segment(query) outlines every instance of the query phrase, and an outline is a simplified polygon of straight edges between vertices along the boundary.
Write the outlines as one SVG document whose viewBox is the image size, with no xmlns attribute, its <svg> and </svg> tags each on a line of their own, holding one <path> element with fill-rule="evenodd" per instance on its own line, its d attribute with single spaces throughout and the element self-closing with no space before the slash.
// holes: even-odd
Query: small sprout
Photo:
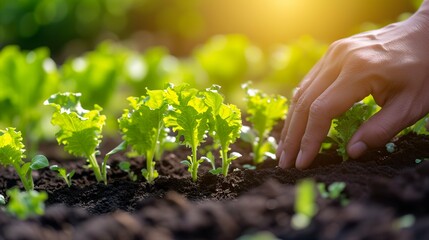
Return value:
<svg viewBox="0 0 429 240">
<path fill-rule="evenodd" d="M 66 169 L 58 166 L 59 165 L 52 165 L 51 167 L 50 165 L 50 170 L 55 171 L 59 174 L 57 175 L 62 178 L 69 188 L 70 187 L 72 183 L 71 180 L 75 173 L 75 170 L 71 170 L 68 174 Z"/>
<path fill-rule="evenodd" d="M 299 230 L 303 229 L 309 226 L 313 217 L 315 216 L 318 210 L 316 202 L 316 187 L 314 181 L 310 179 L 304 179 L 299 182 L 296 187 L 296 192 L 294 208 L 295 209 L 295 213 L 292 218 L 291 223 L 293 228 Z"/>
<path fill-rule="evenodd" d="M 249 164 L 244 164 L 243 167 L 245 169 L 252 170 L 256 170 L 256 166 Z"/>
<path fill-rule="evenodd" d="M 170 111 L 164 119 L 165 125 L 172 128 L 173 131 L 177 133 L 177 138 L 181 140 L 183 145 L 185 145 L 191 149 L 191 155 L 187 159 L 180 162 L 186 165 L 194 182 L 197 180 L 199 165 L 206 160 L 197 157 L 198 149 L 205 140 L 209 129 L 209 121 L 211 117 L 209 109 L 204 101 L 204 97 L 197 89 L 189 87 L 188 85 L 180 85 L 178 86 L 171 86 L 166 89 L 165 96 L 169 105 Z"/>
<path fill-rule="evenodd" d="M 128 162 L 123 161 L 125 162 L 120 162 L 119 167 L 121 170 L 129 174 L 128 175 L 128 176 L 131 181 L 136 181 L 137 179 L 137 175 L 135 175 L 135 174 L 131 169 L 131 164 Z"/>
<path fill-rule="evenodd" d="M 339 200 L 341 204 L 343 206 L 347 205 L 349 201 L 348 200 L 343 192 L 346 186 L 346 183 L 342 182 L 332 182 L 326 189 L 326 187 L 325 183 L 319 183 L 317 184 L 317 188 L 322 198 L 334 200 Z"/>
<path fill-rule="evenodd" d="M 429 159 L 429 158 L 417 158 L 419 159 L 415 159 L 415 163 L 418 164 L 424 161 L 428 161 Z"/>
<path fill-rule="evenodd" d="M 414 215 L 410 214 L 408 214 L 394 220 L 394 221 L 392 224 L 393 229 L 398 230 L 411 227 L 412 226 L 413 226 L 416 220 Z"/>
<path fill-rule="evenodd" d="M 117 146 L 106 154 L 103 160 L 103 165 L 101 173 L 104 178 L 107 179 L 107 169 L 111 168 L 107 164 L 107 162 L 111 155 L 113 155 L 119 152 L 124 151 L 127 149 L 127 143 L 124 141 Z"/>
<path fill-rule="evenodd" d="M 136 152 L 141 156 L 145 156 L 146 160 L 146 168 L 141 170 L 144 178 L 151 184 L 158 177 L 158 173 L 155 169 L 157 157 L 161 157 L 164 150 L 164 144 L 168 135 L 165 128 L 164 119 L 168 111 L 168 104 L 164 97 L 164 90 L 147 90 L 147 95 L 139 97 L 129 97 L 127 100 L 129 101 L 130 109 L 125 109 L 122 115 L 118 120 L 123 140 Z"/>
<path fill-rule="evenodd" d="M 372 112 L 372 108 L 364 103 L 360 102 L 354 105 L 347 111 L 338 118 L 333 120 L 333 126 L 334 124 L 333 132 L 331 135 L 332 139 L 333 139 L 337 142 L 338 146 L 337 153 L 342 157 L 344 161 L 348 160 L 349 156 L 348 156 L 346 148 L 348 143 L 354 134 L 361 125 L 371 116 Z"/>
<path fill-rule="evenodd" d="M 48 160 L 45 156 L 41 155 L 37 155 L 29 162 L 24 162 L 22 158 L 25 158 L 24 152 L 25 152 L 24 144 L 22 143 L 23 139 L 20 132 L 15 130 L 15 128 L 7 128 L 4 130 L 0 130 L 0 165 L 7 166 L 12 166 L 16 171 L 26 191 L 34 190 L 34 184 L 32 176 L 32 170 L 36 170 L 44 168 L 50 165 L 49 164 Z"/>
<path fill-rule="evenodd" d="M 38 192 L 34 190 L 20 192 L 18 188 L 14 188 L 7 191 L 7 194 L 10 198 L 6 208 L 8 212 L 22 220 L 26 219 L 31 216 L 42 215 L 44 214 L 45 204 L 44 202 L 47 200 L 48 196 L 46 192 Z"/>
<path fill-rule="evenodd" d="M 229 146 L 236 141 L 236 139 L 240 136 L 240 132 L 242 127 L 241 111 L 238 107 L 232 104 L 227 104 L 223 103 L 224 100 L 222 96 L 218 91 L 220 87 L 216 85 L 214 85 L 203 93 L 205 98 L 204 99 L 205 104 L 209 107 L 209 131 L 216 145 L 220 146 L 220 154 L 222 161 L 221 173 L 225 176 L 228 174 L 229 167 L 232 161 L 242 156 L 238 153 L 231 153 L 228 157 Z M 215 172 L 219 172 L 216 169 Z"/>
<path fill-rule="evenodd" d="M 241 85 L 246 92 L 247 113 L 248 117 L 246 119 L 252 124 L 251 128 L 243 126 L 241 130 L 241 140 L 251 143 L 253 153 L 254 163 L 257 164 L 261 163 L 269 157 L 275 159 L 275 153 L 277 146 L 274 138 L 270 138 L 269 134 L 271 133 L 272 129 L 278 121 L 285 118 L 288 109 L 287 100 L 285 97 L 278 95 L 267 95 L 255 89 L 251 88 L 251 83 Z"/>
<path fill-rule="evenodd" d="M 392 153 L 396 150 L 396 145 L 394 143 L 390 142 L 385 145 L 386 149 L 387 152 Z"/>
<path fill-rule="evenodd" d="M 56 134 L 56 138 L 59 144 L 64 145 L 64 149 L 69 153 L 77 157 L 85 157 L 96 178 L 97 182 L 103 182 L 107 184 L 106 176 L 101 173 L 105 171 L 106 165 L 103 165 L 101 170 L 95 156 L 100 153 L 97 149 L 101 141 L 102 136 L 101 135 L 102 129 L 105 124 L 106 119 L 105 115 L 100 114 L 102 108 L 96 104 L 93 110 L 87 110 L 82 108 L 80 100 L 82 94 L 78 93 L 68 93 L 58 93 L 53 95 L 43 103 L 49 105 L 55 108 L 51 121 L 52 124 L 57 126 L 61 129 Z"/>
</svg>

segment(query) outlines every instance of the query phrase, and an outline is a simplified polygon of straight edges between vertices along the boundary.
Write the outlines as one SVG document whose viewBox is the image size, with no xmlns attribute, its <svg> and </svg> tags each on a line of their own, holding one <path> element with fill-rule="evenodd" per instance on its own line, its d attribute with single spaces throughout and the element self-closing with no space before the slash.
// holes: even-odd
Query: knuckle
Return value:
<svg viewBox="0 0 429 240">
<path fill-rule="evenodd" d="M 310 103 L 308 99 L 304 97 L 300 97 L 296 102 L 295 108 L 295 112 L 299 113 L 308 112 L 310 105 Z"/>
<path fill-rule="evenodd" d="M 326 117 L 327 110 L 328 110 L 326 105 L 324 101 L 322 99 L 318 98 L 311 104 L 310 110 L 310 114 L 312 118 L 319 119 L 324 117 L 325 115 Z"/>
<path fill-rule="evenodd" d="M 303 89 L 299 87 L 298 87 L 296 88 L 295 89 L 295 90 L 293 94 L 292 101 L 293 104 L 296 104 L 299 100 L 303 94 Z"/>
</svg>

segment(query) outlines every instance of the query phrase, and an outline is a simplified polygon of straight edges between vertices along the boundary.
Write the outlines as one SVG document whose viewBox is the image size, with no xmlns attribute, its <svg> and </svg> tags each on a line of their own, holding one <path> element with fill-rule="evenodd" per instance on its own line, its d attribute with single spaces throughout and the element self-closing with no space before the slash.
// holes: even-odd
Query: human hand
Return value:
<svg viewBox="0 0 429 240">
<path fill-rule="evenodd" d="M 316 156 L 329 130 L 333 118 L 337 117 L 347 110 L 356 102 L 369 95 L 373 96 L 376 102 L 382 109 L 359 128 L 348 144 L 347 149 L 348 155 L 355 159 L 359 157 L 370 148 L 382 146 L 404 128 L 414 123 L 429 112 L 429 15 L 427 11 L 419 11 L 407 20 L 377 30 L 364 33 L 340 40 L 332 44 L 325 55 L 313 68 L 303 80 L 294 95 L 291 104 L 280 139 L 276 155 L 282 168 L 296 167 L 300 169 L 308 167 Z M 429 1 L 425 1 L 427 9 Z"/>
</svg>

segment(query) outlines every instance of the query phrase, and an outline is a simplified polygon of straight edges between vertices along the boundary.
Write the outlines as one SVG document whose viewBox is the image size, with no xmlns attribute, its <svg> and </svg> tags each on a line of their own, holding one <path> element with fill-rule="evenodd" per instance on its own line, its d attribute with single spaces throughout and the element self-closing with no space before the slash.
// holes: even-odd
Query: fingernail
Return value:
<svg viewBox="0 0 429 240">
<path fill-rule="evenodd" d="M 303 156 L 302 150 L 300 150 L 296 159 L 295 167 L 299 169 L 302 167 L 302 160 L 303 162 L 302 158 L 302 154 Z"/>
<path fill-rule="evenodd" d="M 279 167 L 281 168 L 285 168 L 286 163 L 285 162 L 286 156 L 284 151 L 282 151 L 279 162 Z"/>
<path fill-rule="evenodd" d="M 351 158 L 355 159 L 359 157 L 366 151 L 367 151 L 368 147 L 364 142 L 360 141 L 356 143 L 355 143 L 348 149 L 348 153 Z"/>
</svg>

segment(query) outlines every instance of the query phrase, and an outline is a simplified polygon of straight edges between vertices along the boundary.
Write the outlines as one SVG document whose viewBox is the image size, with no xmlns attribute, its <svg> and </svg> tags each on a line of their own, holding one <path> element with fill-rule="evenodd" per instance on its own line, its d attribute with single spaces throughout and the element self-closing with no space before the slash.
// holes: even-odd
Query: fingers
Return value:
<svg viewBox="0 0 429 240">
<path fill-rule="evenodd" d="M 337 71 L 328 68 L 327 70 L 320 73 L 306 90 L 299 98 L 294 104 L 294 107 L 291 115 L 289 115 L 285 126 L 287 131 L 279 148 L 280 156 L 279 166 L 283 168 L 292 167 L 295 163 L 295 159 L 300 149 L 301 140 L 306 128 L 310 109 L 310 107 L 315 99 L 322 94 L 325 90 L 337 77 Z"/>
<path fill-rule="evenodd" d="M 347 73 L 339 76 L 337 80 L 327 89 L 311 104 L 308 120 L 305 131 L 301 141 L 299 152 L 296 159 L 295 166 L 300 169 L 308 167 L 312 162 L 318 153 L 321 145 L 325 138 L 330 128 L 332 119 L 340 115 L 347 110 L 356 102 L 362 99 L 370 93 L 370 87 L 362 84 L 362 82 L 359 86 L 358 82 L 353 80 L 345 81 L 349 76 Z M 353 88 L 353 92 L 349 90 Z"/>
<path fill-rule="evenodd" d="M 321 60 L 312 68 L 301 83 L 299 87 L 296 88 L 293 94 L 293 97 L 289 108 L 287 116 L 284 123 L 278 146 L 276 153 L 276 157 L 279 159 L 283 150 L 283 144 L 286 137 L 293 114 L 295 110 L 295 107 L 296 103 L 302 94 L 309 86 L 315 77 L 320 72 L 321 66 L 324 62 Z"/>
</svg>

